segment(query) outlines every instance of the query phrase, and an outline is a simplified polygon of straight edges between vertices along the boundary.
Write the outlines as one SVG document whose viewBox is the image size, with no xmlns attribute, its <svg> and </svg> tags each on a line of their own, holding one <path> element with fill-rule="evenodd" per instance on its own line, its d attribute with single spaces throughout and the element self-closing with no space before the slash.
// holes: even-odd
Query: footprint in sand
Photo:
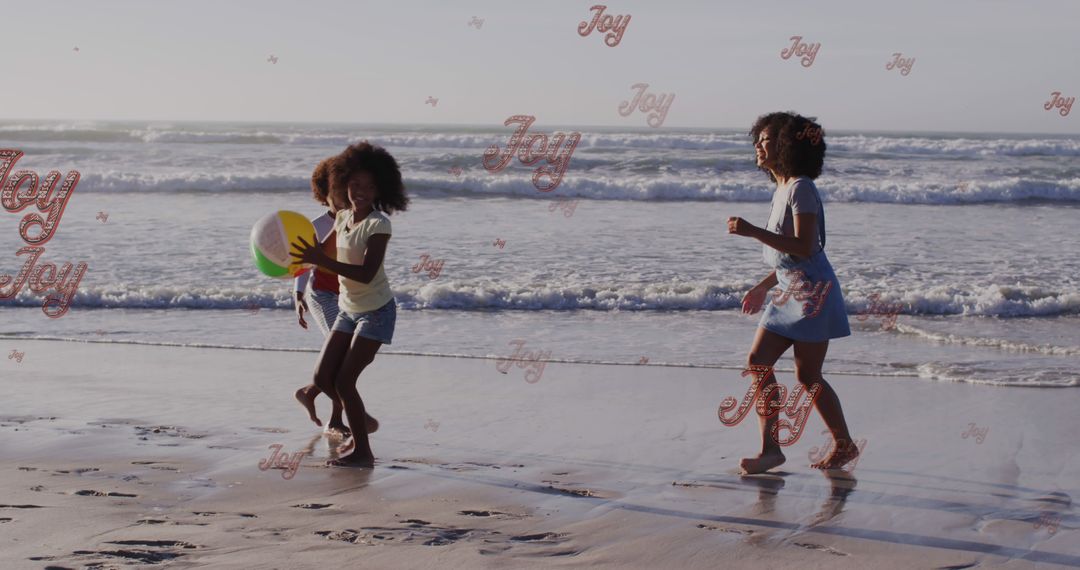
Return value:
<svg viewBox="0 0 1080 570">
<path fill-rule="evenodd" d="M 801 543 L 795 542 L 794 545 L 803 548 L 819 551 L 838 556 L 848 556 L 850 555 L 827 546 L 811 543 Z"/>
<path fill-rule="evenodd" d="M 754 534 L 754 530 L 745 529 L 741 529 L 703 524 L 698 524 L 697 528 L 717 531 L 722 532 L 739 534 L 746 535 L 750 535 Z"/>
<path fill-rule="evenodd" d="M 93 490 L 80 490 L 73 493 L 74 495 L 87 496 L 106 496 L 115 497 L 134 498 L 138 495 L 115 492 L 107 492 L 109 493 Z"/>
<path fill-rule="evenodd" d="M 127 546 L 144 546 L 161 548 L 168 547 L 177 547 L 187 549 L 195 549 L 200 547 L 185 541 L 163 540 L 119 540 L 117 541 L 107 541 L 108 544 L 113 544 Z"/>
<path fill-rule="evenodd" d="M 458 472 L 465 471 L 475 471 L 484 468 L 499 470 L 503 468 L 522 468 L 525 466 L 521 464 L 500 465 L 496 464 L 476 462 L 450 463 L 444 463 L 432 459 L 420 458 L 405 458 L 401 459 L 394 459 L 393 461 L 404 463 L 414 463 L 431 466 Z M 392 465 L 389 468 L 406 468 Z"/>
<path fill-rule="evenodd" d="M 526 515 L 518 515 L 492 510 L 463 510 L 458 512 L 458 515 L 474 517 L 489 517 L 499 519 L 519 519 L 526 518 Z"/>
<path fill-rule="evenodd" d="M 333 540 L 337 540 L 367 546 L 390 543 L 406 544 L 419 543 L 425 546 L 443 546 L 452 544 L 465 539 L 480 539 L 486 542 L 499 536 L 500 532 L 481 529 L 469 529 L 435 526 L 428 522 L 417 519 L 399 521 L 407 526 L 399 527 L 365 527 L 359 530 L 349 529 L 338 531 L 316 531 L 314 534 Z"/>
<path fill-rule="evenodd" d="M 334 506 L 331 504 L 307 503 L 301 503 L 303 504 L 291 505 L 295 508 L 312 509 L 322 509 Z"/>
<path fill-rule="evenodd" d="M 207 437 L 207 434 L 192 434 L 187 432 L 182 428 L 174 426 L 134 426 L 136 434 L 140 440 L 148 440 L 153 436 L 179 437 L 187 439 L 201 439 Z"/>
<path fill-rule="evenodd" d="M 156 525 L 160 524 L 165 525 L 188 526 L 208 526 L 210 523 L 197 523 L 156 519 L 138 519 L 135 524 L 144 525 Z"/>
<path fill-rule="evenodd" d="M 79 469 L 67 470 L 54 470 L 53 473 L 58 474 L 69 474 L 74 473 L 78 475 L 82 475 L 84 473 L 101 471 L 97 468 L 77 468 Z"/>
<path fill-rule="evenodd" d="M 264 433 L 276 433 L 278 434 L 289 433 L 290 430 L 282 428 L 270 427 L 251 427 L 247 429 Z"/>
<path fill-rule="evenodd" d="M 172 550 L 154 550 L 127 548 L 115 550 L 77 550 L 72 552 L 71 558 L 78 558 L 79 564 L 89 568 L 100 568 L 108 564 L 115 563 L 116 559 L 121 559 L 128 563 L 137 563 L 152 565 L 176 559 L 186 554 Z M 123 540 L 109 542 L 109 544 L 146 546 L 162 548 L 167 547 L 187 549 L 194 549 L 200 547 L 183 541 L 160 541 Z M 28 558 L 35 561 L 51 561 L 59 558 L 54 556 L 40 556 Z"/>
<path fill-rule="evenodd" d="M 510 538 L 511 541 L 518 542 L 526 542 L 535 543 L 554 544 L 562 541 L 563 534 L 550 532 L 543 533 L 540 533 L 514 536 Z"/>
<path fill-rule="evenodd" d="M 564 494 L 581 497 L 602 498 L 601 495 L 590 489 L 584 489 L 566 488 L 549 485 L 548 488 Z"/>
</svg>

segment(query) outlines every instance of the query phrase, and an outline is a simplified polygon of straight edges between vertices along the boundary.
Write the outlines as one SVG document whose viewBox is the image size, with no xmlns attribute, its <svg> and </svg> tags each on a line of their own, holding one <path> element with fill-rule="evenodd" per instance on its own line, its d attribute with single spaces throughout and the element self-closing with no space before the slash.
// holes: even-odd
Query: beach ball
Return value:
<svg viewBox="0 0 1080 570">
<path fill-rule="evenodd" d="M 309 243 L 317 243 L 315 229 L 307 217 L 297 212 L 281 210 L 266 215 L 257 221 L 252 229 L 250 238 L 251 250 L 256 267 L 267 276 L 284 279 L 295 277 L 311 269 L 311 264 L 298 264 L 295 257 L 289 255 L 292 248 L 290 244 L 302 237 Z"/>
</svg>

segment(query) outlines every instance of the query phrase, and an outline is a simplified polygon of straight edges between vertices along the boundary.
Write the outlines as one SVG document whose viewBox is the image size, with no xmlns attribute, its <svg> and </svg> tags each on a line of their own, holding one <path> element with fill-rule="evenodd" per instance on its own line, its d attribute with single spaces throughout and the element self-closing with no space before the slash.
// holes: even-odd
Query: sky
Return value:
<svg viewBox="0 0 1080 570">
<path fill-rule="evenodd" d="M 35 119 L 457 124 L 500 125 L 511 115 L 524 114 L 550 125 L 645 127 L 647 115 L 638 109 L 624 117 L 617 110 L 637 92 L 631 85 L 647 83 L 646 94 L 667 95 L 671 105 L 660 127 L 745 128 L 760 114 L 789 109 L 816 118 L 829 130 L 1080 133 L 1080 111 L 1043 108 L 1057 90 L 1063 99 L 1080 94 L 1080 3 L 1075 0 L 796 1 L 613 1 L 605 5 L 604 14 L 630 16 L 618 45 L 610 48 L 599 31 L 579 35 L 579 23 L 593 20 L 592 1 L 353 1 L 141 0 L 49 1 L 0 0 L 0 46 L 6 54 L 0 98 L 0 120 Z M 793 36 L 818 49 L 810 66 L 780 55 L 794 43 Z M 897 53 L 914 60 L 907 75 L 886 67 Z"/>
</svg>

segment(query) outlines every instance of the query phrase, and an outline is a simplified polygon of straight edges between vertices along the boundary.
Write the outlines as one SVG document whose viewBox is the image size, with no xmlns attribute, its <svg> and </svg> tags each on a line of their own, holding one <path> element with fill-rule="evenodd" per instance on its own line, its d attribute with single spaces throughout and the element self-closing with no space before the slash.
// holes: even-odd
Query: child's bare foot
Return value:
<svg viewBox="0 0 1080 570">
<path fill-rule="evenodd" d="M 341 437 L 347 437 L 351 436 L 351 430 L 344 423 L 331 421 L 324 430 L 324 433 L 330 436 Z"/>
<path fill-rule="evenodd" d="M 351 436 L 346 441 L 339 446 L 336 451 L 340 455 L 348 454 L 352 451 L 355 446 L 355 442 Z"/>
<path fill-rule="evenodd" d="M 295 393 L 295 397 L 304 407 L 308 411 L 310 419 L 318 426 L 323 426 L 317 415 L 314 401 L 319 392 L 312 384 L 298 389 Z"/>
<path fill-rule="evenodd" d="M 839 469 L 859 456 L 859 451 L 856 445 L 852 443 L 847 443 L 846 440 L 837 440 L 836 449 L 825 460 L 812 464 L 811 467 L 819 469 Z"/>
<path fill-rule="evenodd" d="M 374 459 L 373 455 L 361 456 L 355 452 L 347 456 L 327 461 L 327 466 L 349 467 L 370 468 L 374 468 Z"/>
<path fill-rule="evenodd" d="M 786 461 L 785 457 L 778 449 L 764 453 L 754 458 L 743 458 L 739 464 L 745 474 L 753 474 L 762 473 L 780 465 Z"/>
<path fill-rule="evenodd" d="M 341 422 L 332 422 L 325 428 L 324 432 L 328 435 L 340 437 L 351 437 L 352 433 L 350 428 Z M 379 428 L 379 422 L 368 414 L 365 421 L 366 432 L 369 434 L 376 432 Z"/>
</svg>

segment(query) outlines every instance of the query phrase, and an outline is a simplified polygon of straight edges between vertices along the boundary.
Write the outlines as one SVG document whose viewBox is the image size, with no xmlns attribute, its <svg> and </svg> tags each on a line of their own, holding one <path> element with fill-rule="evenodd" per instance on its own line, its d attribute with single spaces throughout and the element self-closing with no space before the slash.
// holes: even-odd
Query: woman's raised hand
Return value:
<svg viewBox="0 0 1080 570">
<path fill-rule="evenodd" d="M 729 217 L 728 222 L 728 233 L 744 236 L 748 236 L 752 234 L 753 231 L 756 227 L 740 217 Z"/>
<path fill-rule="evenodd" d="M 743 296 L 742 301 L 742 313 L 750 315 L 759 312 L 764 304 L 769 290 L 758 285 L 754 287 Z"/>
</svg>

